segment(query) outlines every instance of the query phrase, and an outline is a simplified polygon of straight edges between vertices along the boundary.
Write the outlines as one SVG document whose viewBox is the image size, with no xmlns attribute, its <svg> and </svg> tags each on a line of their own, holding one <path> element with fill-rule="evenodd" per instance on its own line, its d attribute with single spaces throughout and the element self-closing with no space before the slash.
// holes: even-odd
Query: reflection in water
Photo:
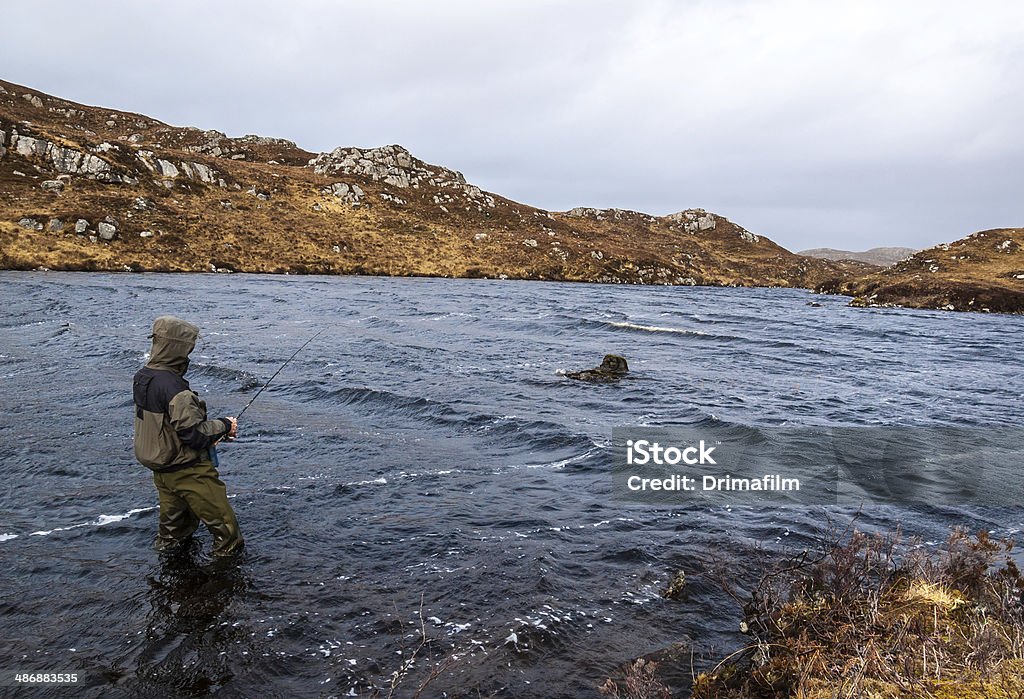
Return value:
<svg viewBox="0 0 1024 699">
<path fill-rule="evenodd" d="M 126 688 L 133 693 L 149 695 L 170 689 L 182 696 L 196 696 L 214 692 L 225 685 L 236 673 L 234 649 L 249 635 L 242 624 L 234 621 L 230 612 L 231 604 L 251 585 L 236 559 L 216 559 L 210 563 L 201 563 L 198 554 L 201 545 L 194 539 L 177 552 L 163 556 L 159 568 L 148 577 L 150 610 L 147 615 L 144 639 L 125 664 L 135 668 L 126 670 Z"/>
</svg>

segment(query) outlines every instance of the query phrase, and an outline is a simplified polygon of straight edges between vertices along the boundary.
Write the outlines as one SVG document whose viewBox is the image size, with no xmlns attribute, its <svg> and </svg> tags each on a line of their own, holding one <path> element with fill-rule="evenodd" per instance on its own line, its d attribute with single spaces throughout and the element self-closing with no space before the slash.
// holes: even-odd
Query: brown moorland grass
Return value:
<svg viewBox="0 0 1024 699">
<path fill-rule="evenodd" d="M 794 287 L 855 296 L 854 305 L 913 307 L 1024 313 L 1024 228 L 987 231 L 922 252 L 885 270 L 859 262 L 822 260 L 797 255 L 723 217 L 694 209 L 682 213 L 712 220 L 714 227 L 687 228 L 685 218 L 611 209 L 549 212 L 488 193 L 489 204 L 463 196 L 447 182 L 398 187 L 364 174 L 318 174 L 307 165 L 315 155 L 286 140 L 249 137 L 230 138 L 218 132 L 171 126 L 146 116 L 74 103 L 0 80 L 0 131 L 4 131 L 6 152 L 0 152 L 0 268 L 118 271 L 227 271 L 528 279 L 642 284 Z M 79 174 L 65 175 L 63 191 L 42 190 L 42 182 L 57 176 L 54 163 L 38 153 L 21 154 L 11 141 L 14 132 L 103 159 L 123 181 L 107 184 Z M 184 176 L 165 177 L 142 166 L 145 152 L 151 164 L 161 158 L 184 172 L 184 163 L 203 164 L 214 172 L 213 184 Z M 118 223 L 118 235 L 110 242 L 73 234 L 73 221 L 86 218 L 92 229 L 109 216 Z M 338 182 L 360 187 L 366 194 L 360 202 L 345 201 L 323 191 Z M 62 219 L 62 231 L 31 230 L 17 226 L 21 218 Z M 137 197 L 153 202 L 151 208 L 134 208 Z M 438 167 L 416 160 L 417 166 L 438 174 Z"/>
<path fill-rule="evenodd" d="M 1024 228 L 1005 228 L 982 231 L 953 242 L 921 251 L 895 265 L 862 278 L 818 286 L 821 291 L 854 295 L 853 306 L 892 306 L 1015 313 L 1024 313 Z"/>
<path fill-rule="evenodd" d="M 829 279 L 848 280 L 864 270 L 798 256 L 712 213 L 714 228 L 688 231 L 668 217 L 604 210 L 584 215 L 548 212 L 495 195 L 467 199 L 450 181 L 424 181 L 402 188 L 364 174 L 318 174 L 306 165 L 314 155 L 285 140 L 254 137 L 231 138 L 217 132 L 170 126 L 145 116 L 79 104 L 0 80 L 0 131 L 5 131 L 7 151 L 0 158 L 0 268 L 105 270 L 208 271 L 212 269 L 275 273 L 366 274 L 592 281 L 615 283 L 733 285 L 811 287 Z M 42 181 L 56 177 L 55 165 L 45 155 L 20 153 L 10 138 L 13 132 L 103 159 L 125 181 L 106 184 L 75 173 L 65 179 L 63 191 L 43 190 Z M 107 242 L 73 234 L 74 221 L 84 217 L 92 230 L 109 215 L 118 225 L 117 237 Z M 360 187 L 365 194 L 360 202 L 347 201 L 323 190 L 338 182 Z M 185 176 L 183 163 L 198 163 L 214 170 L 214 184 Z M 35 231 L 17 225 L 25 217 L 42 221 L 60 217 L 63 229 Z M 142 153 L 150 164 L 161 158 L 180 170 L 177 177 L 164 176 L 143 167 Z M 416 166 L 438 174 L 439 167 L 416 161 Z M 148 200 L 153 206 L 135 207 L 136 198 Z"/>
<path fill-rule="evenodd" d="M 992 539 L 983 531 L 974 536 L 955 528 L 942 548 L 933 549 L 911 542 L 905 545 L 898 533 L 868 534 L 852 530 L 842 534 L 814 557 L 805 552 L 779 564 L 763 576 L 745 604 L 741 629 L 750 636 L 750 643 L 721 660 L 713 669 L 694 678 L 693 699 L 772 699 L 779 697 L 830 699 L 920 697 L 926 699 L 1016 699 L 1024 695 L 1024 578 L 1010 555 L 1014 542 Z M 657 664 L 642 660 L 629 667 L 621 680 L 608 679 L 600 689 L 604 696 L 626 699 L 669 696 L 669 689 L 657 679 Z"/>
</svg>

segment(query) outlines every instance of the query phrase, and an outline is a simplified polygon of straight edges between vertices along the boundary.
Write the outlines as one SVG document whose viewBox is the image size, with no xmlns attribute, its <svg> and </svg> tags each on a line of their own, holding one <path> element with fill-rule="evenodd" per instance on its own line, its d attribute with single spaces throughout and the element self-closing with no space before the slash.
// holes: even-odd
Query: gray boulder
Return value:
<svg viewBox="0 0 1024 699">
<path fill-rule="evenodd" d="M 357 185 L 338 182 L 321 190 L 326 194 L 331 194 L 339 200 L 352 204 L 359 204 L 365 195 L 364 190 Z"/>
<path fill-rule="evenodd" d="M 31 137 L 14 134 L 11 138 L 11 145 L 19 155 L 27 158 L 42 157 L 46 155 L 48 142 L 42 139 L 38 139 Z"/>
<path fill-rule="evenodd" d="M 41 189 L 59 194 L 64 188 L 64 182 L 57 180 L 45 180 L 40 185 Z"/>
<path fill-rule="evenodd" d="M 98 229 L 98 235 L 100 239 L 109 241 L 114 239 L 117 233 L 117 227 L 111 223 L 105 221 L 98 224 L 97 231 Z"/>
<path fill-rule="evenodd" d="M 212 168 L 200 163 L 191 163 L 191 166 L 195 174 L 195 177 L 201 181 L 208 184 L 212 184 L 216 182 L 215 172 Z"/>
<path fill-rule="evenodd" d="M 62 220 L 58 218 L 51 218 L 48 223 L 48 230 L 51 232 L 58 232 L 62 230 L 64 225 Z"/>
<path fill-rule="evenodd" d="M 26 229 L 39 231 L 43 230 L 43 223 L 33 218 L 26 217 L 19 220 L 18 225 L 21 227 Z"/>
<path fill-rule="evenodd" d="M 181 169 L 188 178 L 193 180 L 197 179 L 208 184 L 215 184 L 217 179 L 215 171 L 211 168 L 201 163 L 187 162 L 182 161 L 181 164 Z"/>
<path fill-rule="evenodd" d="M 86 233 L 88 229 L 89 223 L 86 219 L 78 219 L 75 224 L 75 233 L 80 235 Z"/>
<path fill-rule="evenodd" d="M 169 161 L 161 159 L 156 160 L 155 168 L 156 172 L 162 177 L 171 178 L 175 178 L 179 176 L 179 171 L 177 167 Z"/>
</svg>

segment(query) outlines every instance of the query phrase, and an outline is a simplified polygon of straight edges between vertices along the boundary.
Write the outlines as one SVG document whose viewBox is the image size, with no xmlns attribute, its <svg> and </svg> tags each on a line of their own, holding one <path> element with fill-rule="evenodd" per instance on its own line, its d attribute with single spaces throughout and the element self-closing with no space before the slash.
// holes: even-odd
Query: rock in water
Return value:
<svg viewBox="0 0 1024 699">
<path fill-rule="evenodd" d="M 586 381 L 601 382 L 614 381 L 620 379 L 628 373 L 628 365 L 626 359 L 620 355 L 606 354 L 600 366 L 595 368 L 576 372 L 572 372 L 565 374 L 569 378 Z"/>
</svg>

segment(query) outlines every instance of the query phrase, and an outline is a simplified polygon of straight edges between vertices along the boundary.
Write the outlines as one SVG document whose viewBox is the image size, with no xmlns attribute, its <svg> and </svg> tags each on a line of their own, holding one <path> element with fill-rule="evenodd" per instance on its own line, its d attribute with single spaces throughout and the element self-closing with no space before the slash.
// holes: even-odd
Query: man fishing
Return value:
<svg viewBox="0 0 1024 699">
<path fill-rule="evenodd" d="M 133 390 L 135 407 L 134 436 L 135 455 L 139 462 L 153 471 L 154 482 L 159 496 L 159 530 L 153 547 L 161 552 L 173 550 L 190 537 L 202 520 L 213 538 L 213 556 L 229 556 L 241 550 L 243 543 L 235 515 L 227 499 L 225 484 L 220 480 L 217 468 L 216 444 L 224 439 L 234 439 L 237 435 L 237 419 L 230 417 L 208 420 L 206 405 L 190 387 L 184 376 L 189 365 L 189 356 L 199 336 L 199 328 L 174 316 L 160 316 L 153 323 L 151 356 L 147 364 L 134 375 Z"/>
</svg>

